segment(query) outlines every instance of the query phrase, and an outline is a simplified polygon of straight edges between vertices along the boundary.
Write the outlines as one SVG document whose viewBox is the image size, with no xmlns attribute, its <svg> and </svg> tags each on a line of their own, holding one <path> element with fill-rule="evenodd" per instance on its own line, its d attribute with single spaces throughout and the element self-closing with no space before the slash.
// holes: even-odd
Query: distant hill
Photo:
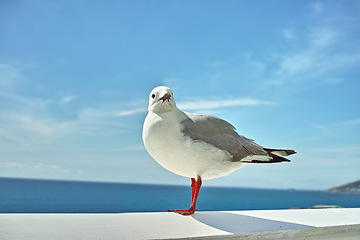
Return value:
<svg viewBox="0 0 360 240">
<path fill-rule="evenodd" d="M 343 185 L 329 189 L 328 191 L 331 192 L 351 193 L 360 194 L 360 180 L 357 181 Z"/>
</svg>

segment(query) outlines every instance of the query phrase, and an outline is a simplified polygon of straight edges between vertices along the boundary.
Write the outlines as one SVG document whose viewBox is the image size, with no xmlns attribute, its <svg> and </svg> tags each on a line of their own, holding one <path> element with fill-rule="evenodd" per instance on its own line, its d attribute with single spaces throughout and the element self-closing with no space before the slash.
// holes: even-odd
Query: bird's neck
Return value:
<svg viewBox="0 0 360 240">
<path fill-rule="evenodd" d="M 186 115 L 185 113 L 176 107 L 170 111 L 163 112 L 157 113 L 159 117 L 165 120 L 180 122 L 185 119 Z"/>
</svg>

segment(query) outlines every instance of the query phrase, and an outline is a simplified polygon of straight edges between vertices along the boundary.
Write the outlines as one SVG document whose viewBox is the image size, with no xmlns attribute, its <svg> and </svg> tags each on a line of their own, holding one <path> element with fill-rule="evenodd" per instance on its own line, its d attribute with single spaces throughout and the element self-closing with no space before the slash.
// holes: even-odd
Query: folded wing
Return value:
<svg viewBox="0 0 360 240">
<path fill-rule="evenodd" d="M 185 114 L 189 117 L 182 122 L 183 129 L 183 133 L 191 138 L 190 139 L 203 141 L 225 151 L 229 152 L 232 157 L 231 161 L 235 162 L 260 163 L 269 163 L 286 161 L 290 161 L 282 157 L 295 153 L 293 150 L 273 149 L 265 148 L 257 144 L 253 140 L 240 135 L 235 131 L 235 127 L 226 121 L 216 117 L 207 115 L 203 115 L 188 113 Z"/>
</svg>

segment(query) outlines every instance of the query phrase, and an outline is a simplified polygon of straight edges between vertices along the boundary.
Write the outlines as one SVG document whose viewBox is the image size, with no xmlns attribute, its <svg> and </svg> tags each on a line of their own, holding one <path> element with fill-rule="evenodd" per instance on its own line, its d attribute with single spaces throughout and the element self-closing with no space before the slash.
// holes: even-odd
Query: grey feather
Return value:
<svg viewBox="0 0 360 240">
<path fill-rule="evenodd" d="M 268 154 L 263 147 L 253 142 L 253 140 L 240 135 L 235 131 L 235 127 L 226 121 L 216 117 L 207 115 L 203 115 L 188 113 L 185 114 L 189 117 L 183 121 L 182 120 L 183 133 L 191 138 L 190 139 L 203 141 L 212 145 L 220 149 L 228 151 L 232 156 L 231 161 L 236 162 L 248 156 L 255 155 L 262 155 L 267 156 Z"/>
</svg>

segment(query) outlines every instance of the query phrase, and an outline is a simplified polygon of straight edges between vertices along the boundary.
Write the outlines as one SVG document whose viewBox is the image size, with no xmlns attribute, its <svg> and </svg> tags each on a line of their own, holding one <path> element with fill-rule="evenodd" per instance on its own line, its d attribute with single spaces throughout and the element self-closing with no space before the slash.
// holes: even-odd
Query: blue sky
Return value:
<svg viewBox="0 0 360 240">
<path fill-rule="evenodd" d="M 324 189 L 359 179 L 360 165 L 360 44 L 360 1 L 274 1 L 177 1 L 80 1 L 35 1 L 16 0 L 0 2 L 0 176 L 34 178 L 171 184 L 189 185 L 189 180 L 166 171 L 147 154 L 141 139 L 142 126 L 146 113 L 148 95 L 155 86 L 164 85 L 171 87 L 179 107 L 190 112 L 216 115 L 232 123 L 240 133 L 267 147 L 295 149 L 298 153 L 291 157 L 292 163 L 265 165 L 249 165 L 225 177 L 207 181 L 204 185 L 275 188 Z"/>
</svg>

